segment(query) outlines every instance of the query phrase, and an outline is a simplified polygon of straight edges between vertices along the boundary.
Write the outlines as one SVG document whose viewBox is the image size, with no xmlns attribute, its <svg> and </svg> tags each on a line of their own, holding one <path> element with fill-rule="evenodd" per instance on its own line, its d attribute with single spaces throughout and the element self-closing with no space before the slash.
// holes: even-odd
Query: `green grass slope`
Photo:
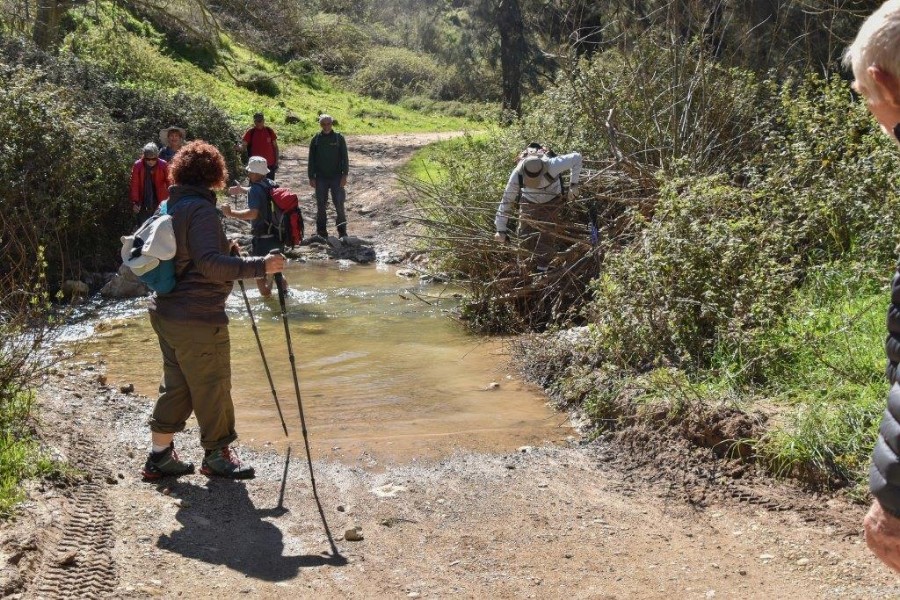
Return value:
<svg viewBox="0 0 900 600">
<path fill-rule="evenodd" d="M 100 66 L 131 85 L 175 92 L 180 91 L 206 96 L 230 115 L 238 128 L 251 125 L 253 113 L 262 111 L 285 143 L 305 142 L 318 128 L 316 116 L 324 111 L 334 116 L 338 130 L 346 134 L 389 133 L 462 130 L 471 128 L 473 124 L 464 118 L 425 114 L 339 89 L 332 80 L 320 74 L 305 72 L 294 64 L 281 65 L 252 52 L 224 34 L 220 34 L 220 50 L 213 61 L 205 54 L 167 45 L 165 36 L 150 24 L 105 3 L 98 3 L 71 12 L 72 27 L 63 44 L 65 50 Z M 285 119 L 291 114 L 300 119 L 295 123 L 287 123 Z"/>
</svg>

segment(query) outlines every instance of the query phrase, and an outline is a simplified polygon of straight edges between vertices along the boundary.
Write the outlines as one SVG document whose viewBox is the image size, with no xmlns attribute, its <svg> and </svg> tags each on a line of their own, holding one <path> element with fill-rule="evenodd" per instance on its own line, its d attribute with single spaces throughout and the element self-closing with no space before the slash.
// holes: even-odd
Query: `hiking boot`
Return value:
<svg viewBox="0 0 900 600">
<path fill-rule="evenodd" d="M 181 461 L 178 456 L 174 446 L 174 442 L 171 442 L 169 447 L 158 453 L 150 452 L 142 471 L 143 480 L 151 481 L 167 477 L 176 477 L 188 474 L 193 474 L 195 469 L 193 463 Z"/>
<path fill-rule="evenodd" d="M 255 472 L 253 467 L 242 464 L 236 454 L 227 446 L 222 448 L 213 450 L 207 450 L 202 463 L 201 473 L 208 476 L 217 476 L 234 479 L 249 479 L 255 477 Z"/>
</svg>

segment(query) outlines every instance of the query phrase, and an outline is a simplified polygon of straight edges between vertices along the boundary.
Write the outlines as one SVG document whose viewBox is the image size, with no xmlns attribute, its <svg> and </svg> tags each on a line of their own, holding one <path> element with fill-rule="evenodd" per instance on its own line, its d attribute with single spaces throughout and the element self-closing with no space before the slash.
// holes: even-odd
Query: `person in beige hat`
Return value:
<svg viewBox="0 0 900 600">
<path fill-rule="evenodd" d="M 545 273 L 556 250 L 555 231 L 559 213 L 566 199 L 574 201 L 578 196 L 579 180 L 583 157 L 577 151 L 558 156 L 539 143 L 533 142 L 519 156 L 519 161 L 511 173 L 495 217 L 495 239 L 504 243 L 508 241 L 507 223 L 513 212 L 515 201 L 519 199 L 519 236 L 522 241 L 522 247 L 528 250 L 532 255 L 528 262 L 536 273 Z M 566 170 L 570 170 L 569 190 L 565 195 L 560 177 Z"/>
<path fill-rule="evenodd" d="M 167 162 L 171 162 L 175 155 L 181 148 L 185 141 L 186 135 L 186 131 L 182 128 L 173 125 L 164 129 L 160 130 L 160 140 L 163 146 L 159 153 L 159 157 Z"/>
</svg>

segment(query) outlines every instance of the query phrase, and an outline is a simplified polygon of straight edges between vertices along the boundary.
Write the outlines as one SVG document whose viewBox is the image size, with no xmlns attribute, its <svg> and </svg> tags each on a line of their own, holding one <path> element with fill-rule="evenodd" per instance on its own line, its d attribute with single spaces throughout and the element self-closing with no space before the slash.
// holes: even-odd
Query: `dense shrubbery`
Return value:
<svg viewBox="0 0 900 600">
<path fill-rule="evenodd" d="M 361 93 L 392 102 L 396 102 L 405 96 L 421 95 L 436 98 L 440 98 L 445 72 L 427 55 L 420 54 L 401 48 L 384 48 L 372 51 L 367 58 L 365 64 L 354 74 L 352 81 L 355 88 Z"/>
<path fill-rule="evenodd" d="M 602 332 L 603 355 L 625 366 L 642 369 L 661 360 L 689 369 L 708 367 L 715 352 L 739 353 L 745 363 L 742 373 L 749 379 L 764 370 L 768 347 L 756 344 L 756 338 L 779 321 L 793 290 L 803 281 L 808 268 L 855 254 L 875 263 L 890 264 L 894 226 L 886 216 L 900 209 L 900 199 L 891 191 L 896 181 L 895 157 L 862 106 L 850 104 L 847 84 L 837 79 L 826 82 L 812 77 L 796 87 L 789 82 L 781 87 L 768 121 L 757 125 L 767 132 L 758 152 L 743 166 L 740 186 L 727 177 L 680 179 L 666 182 L 655 206 L 654 215 L 634 242 L 608 255 L 589 310 L 590 319 Z"/>
<path fill-rule="evenodd" d="M 140 148 L 148 141 L 159 142 L 159 129 L 173 123 L 187 128 L 189 139 L 203 138 L 221 147 L 232 170 L 238 167 L 239 159 L 233 146 L 237 136 L 226 116 L 205 99 L 130 88 L 115 84 L 106 74 L 71 57 L 51 58 L 16 41 L 4 40 L 0 46 L 1 77 L 4 83 L 0 99 L 0 132 L 8 150 L 0 154 L 0 172 L 8 183 L 0 195 L 3 213 L 13 208 L 25 216 L 16 225 L 15 237 L 30 242 L 22 251 L 34 255 L 38 246 L 45 248 L 50 286 L 55 288 L 64 277 L 79 277 L 82 270 L 108 270 L 116 268 L 118 235 L 132 227 L 127 201 L 127 187 L 131 163 L 138 157 Z"/>
<path fill-rule="evenodd" d="M 531 104 L 526 115 L 508 131 L 448 159 L 425 207 L 431 245 L 449 268 L 470 282 L 473 298 L 466 315 L 476 329 L 492 331 L 587 323 L 589 333 L 578 348 L 540 336 L 523 348 L 524 364 L 564 402 L 581 405 L 602 425 L 632 420 L 642 403 L 659 401 L 681 416 L 705 403 L 750 406 L 753 398 L 770 398 L 775 406 L 793 407 L 750 444 L 775 472 L 797 474 L 817 483 L 843 483 L 862 477 L 882 402 L 879 287 L 892 265 L 895 228 L 890 216 L 900 210 L 895 149 L 852 95 L 846 80 L 816 76 L 777 82 L 721 67 L 705 58 L 701 49 L 670 48 L 655 42 L 639 56 L 611 51 L 587 60 Z M 583 257 L 601 261 L 599 276 L 569 310 L 559 311 L 560 304 L 511 302 L 492 293 L 517 256 L 491 242 L 493 212 L 512 163 L 504 160 L 530 140 L 543 140 L 559 152 L 577 149 L 586 154 L 585 203 L 595 202 L 602 220 L 601 244 Z M 535 306 L 546 312 L 535 321 Z M 525 282 L 515 289 L 534 290 Z"/>
</svg>

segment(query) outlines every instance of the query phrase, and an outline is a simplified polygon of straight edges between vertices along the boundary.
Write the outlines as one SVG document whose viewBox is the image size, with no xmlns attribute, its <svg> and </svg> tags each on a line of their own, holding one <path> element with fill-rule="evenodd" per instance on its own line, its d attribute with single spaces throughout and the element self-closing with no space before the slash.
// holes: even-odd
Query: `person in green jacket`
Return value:
<svg viewBox="0 0 900 600">
<path fill-rule="evenodd" d="M 323 113 L 319 118 L 321 131 L 313 137 L 309 147 L 308 174 L 310 187 L 314 188 L 317 202 L 316 234 L 324 239 L 328 238 L 326 210 L 329 190 L 336 213 L 336 222 L 338 234 L 342 241 L 346 241 L 347 233 L 347 225 L 344 207 L 345 199 L 345 190 L 349 169 L 348 152 L 346 142 L 343 135 L 333 130 L 333 117 Z"/>
</svg>

